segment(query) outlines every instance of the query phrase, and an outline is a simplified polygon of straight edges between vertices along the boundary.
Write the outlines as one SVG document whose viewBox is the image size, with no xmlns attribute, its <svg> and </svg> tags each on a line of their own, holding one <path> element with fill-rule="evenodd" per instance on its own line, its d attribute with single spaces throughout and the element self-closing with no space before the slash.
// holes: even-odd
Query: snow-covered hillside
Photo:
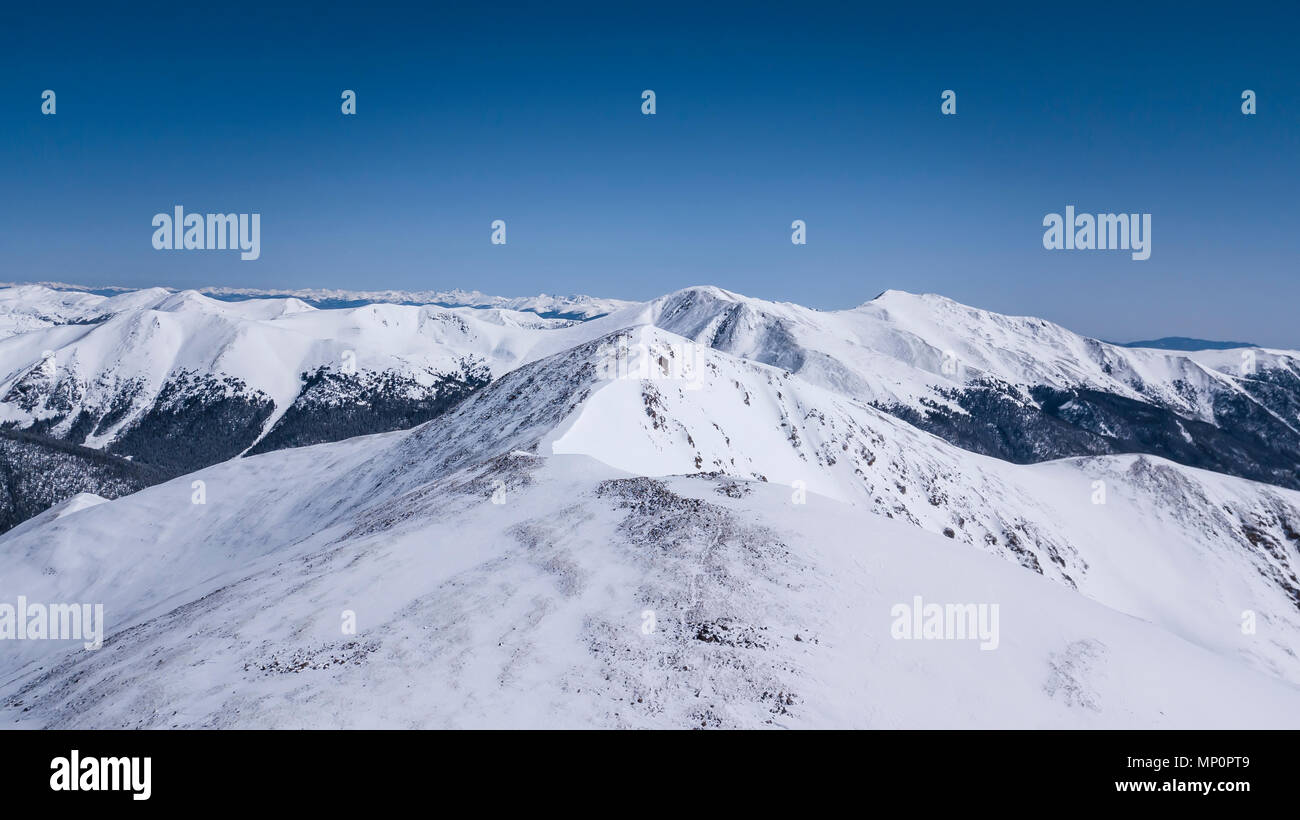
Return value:
<svg viewBox="0 0 1300 820">
<path fill-rule="evenodd" d="M 1013 566 L 921 531 L 817 496 L 795 509 L 783 489 L 761 483 L 683 478 L 660 481 L 623 475 L 587 458 L 511 456 L 418 487 L 404 500 L 410 514 L 394 521 L 382 509 L 306 537 L 287 554 L 230 556 L 202 585 L 159 605 L 156 616 L 113 634 L 97 652 L 73 650 L 42 668 L 5 676 L 0 720 L 12 727 L 868 727 L 1296 727 L 1297 689 L 1149 623 L 1125 616 Z M 894 640 L 892 610 L 915 599 L 999 604 L 998 648 L 983 652 L 973 640 Z M 99 506 L 67 518 L 91 531 L 107 521 Z M 509 481 L 504 504 L 491 503 L 491 482 Z M 129 546 L 132 555 L 152 560 L 157 554 L 142 544 Z M 339 629 L 348 612 L 358 619 L 355 636 Z M 252 460 L 247 464 L 301 455 L 284 452 Z M 228 516 L 215 506 L 197 515 Z"/>
<path fill-rule="evenodd" d="M 517 367 L 427 424 L 414 429 L 233 460 L 108 503 L 97 504 L 0 535 L 0 578 L 33 600 L 103 601 L 110 634 L 93 653 L 43 641 L 0 645 L 0 718 L 16 726 L 1285 726 L 1300 716 L 1299 493 L 1143 456 L 1107 456 L 1020 466 L 963 450 L 855 399 L 773 367 L 701 346 L 651 325 L 642 325 L 587 340 Z M 1001 623 L 993 652 L 970 640 L 896 640 L 894 610 L 917 598 L 941 604 L 998 604 Z M 195 480 L 203 482 L 205 504 L 192 504 Z M 340 630 L 351 612 L 357 634 Z"/>
</svg>

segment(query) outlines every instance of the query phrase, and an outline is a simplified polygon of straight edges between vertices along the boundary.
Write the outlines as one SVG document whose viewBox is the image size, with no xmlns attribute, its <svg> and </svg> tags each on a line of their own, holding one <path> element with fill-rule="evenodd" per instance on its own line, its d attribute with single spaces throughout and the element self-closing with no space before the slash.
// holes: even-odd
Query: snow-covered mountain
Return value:
<svg viewBox="0 0 1300 820">
<path fill-rule="evenodd" d="M 659 326 L 728 353 L 790 370 L 804 380 L 874 405 L 965 448 L 1022 464 L 1069 456 L 1138 452 L 1162 456 L 1182 463 L 1300 489 L 1300 352 L 1260 349 L 1183 352 L 1121 347 L 1085 337 L 1038 318 L 1006 316 L 958 304 L 941 296 L 888 291 L 854 309 L 827 312 L 740 296 L 712 286 L 675 292 L 651 303 L 652 320 Z"/>
<path fill-rule="evenodd" d="M 175 293 L 159 289 L 104 297 L 25 287 L 0 291 L 10 329 L 28 328 L 0 339 L 0 424 L 149 463 L 174 475 L 247 452 L 333 440 L 359 434 L 410 427 L 428 419 L 518 363 L 553 332 L 562 333 L 576 323 L 505 309 L 447 309 L 434 306 L 376 305 L 320 311 L 295 298 L 221 301 L 190 291 Z"/>
<path fill-rule="evenodd" d="M 317 309 L 296 296 L 225 301 L 190 291 L 147 290 L 101 295 L 35 286 L 0 289 L 0 323 L 11 335 L 0 339 L 0 425 L 105 451 L 174 475 L 235 456 L 413 426 L 436 416 L 490 380 L 528 361 L 613 331 L 649 323 L 737 357 L 774 365 L 832 393 L 877 407 L 963 448 L 1022 464 L 1070 456 L 1140 453 L 1293 488 L 1300 487 L 1300 359 L 1293 351 L 1209 350 L 1188 353 L 1120 347 L 1080 336 L 1043 320 L 990 313 L 934 296 L 889 291 L 852 310 L 826 312 L 750 298 L 712 287 L 689 288 L 643 304 L 580 298 L 597 318 L 582 321 L 542 317 L 545 297 L 510 301 L 453 291 L 454 301 L 527 307 L 442 308 L 435 305 L 364 304 L 358 307 Z M 302 291 L 317 302 L 345 297 L 344 292 Z"/>
<path fill-rule="evenodd" d="M 103 602 L 110 629 L 102 649 L 88 652 L 48 641 L 0 644 L 0 719 L 17 726 L 1172 726 L 1290 726 L 1300 714 L 1300 581 L 1300 493 L 1144 455 L 1107 455 L 1023 465 L 969 452 L 861 400 L 793 372 L 698 344 L 640 319 L 664 320 L 660 304 L 581 326 L 600 333 L 541 357 L 539 344 L 515 367 L 419 428 L 228 461 L 119 499 L 34 521 L 0 537 L 0 579 L 32 600 Z M 919 599 L 942 605 L 999 605 L 996 650 L 968 640 L 900 640 L 896 611 Z"/>
</svg>

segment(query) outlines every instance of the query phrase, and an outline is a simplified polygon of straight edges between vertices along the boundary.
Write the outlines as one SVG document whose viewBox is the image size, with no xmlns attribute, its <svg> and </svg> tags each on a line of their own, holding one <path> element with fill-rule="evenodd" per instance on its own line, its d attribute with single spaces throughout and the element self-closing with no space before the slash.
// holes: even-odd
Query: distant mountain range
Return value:
<svg viewBox="0 0 1300 820">
<path fill-rule="evenodd" d="M 586 320 L 598 317 L 633 303 L 624 300 L 602 299 L 582 295 L 564 296 L 541 295 L 513 298 L 490 296 L 477 291 L 449 290 L 445 291 L 429 290 L 420 291 L 386 290 L 359 291 L 338 289 L 270 289 L 207 287 L 192 291 L 224 301 L 239 301 L 251 299 L 295 299 L 314 307 L 326 309 L 358 307 L 373 304 L 390 304 L 394 305 L 493 308 L 535 313 L 543 318 L 575 320 Z M 32 284 L 60 292 L 81 293 L 111 297 L 133 292 L 139 289 L 115 287 L 91 288 L 64 283 L 41 282 Z M 0 287 L 18 287 L 24 283 L 0 283 Z M 179 292 L 175 289 L 154 288 L 149 291 Z"/>
<path fill-rule="evenodd" d="M 1231 342 L 1215 341 L 1183 337 L 1164 337 L 1159 339 L 1119 343 L 1123 346 L 1135 348 L 1151 348 L 1187 351 L 1232 349 L 1256 347 L 1258 346 L 1247 342 Z"/>
</svg>

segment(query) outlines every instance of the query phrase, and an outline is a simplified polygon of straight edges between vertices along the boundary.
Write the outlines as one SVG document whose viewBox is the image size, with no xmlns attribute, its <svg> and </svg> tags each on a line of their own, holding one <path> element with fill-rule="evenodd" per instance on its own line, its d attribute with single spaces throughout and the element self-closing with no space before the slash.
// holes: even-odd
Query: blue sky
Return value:
<svg viewBox="0 0 1300 820">
<path fill-rule="evenodd" d="M 994 310 L 1043 316 L 1085 333 L 1118 340 L 1185 334 L 1300 348 L 1300 235 L 1296 194 L 1300 173 L 1300 12 L 1239 3 L 1212 14 L 1179 3 L 871 6 L 864 4 L 645 4 L 429 6 L 255 6 L 171 3 L 110 12 L 101 7 L 0 11 L 0 279 L 136 286 L 475 288 L 500 295 L 578 292 L 638 299 L 701 283 L 822 308 L 850 307 L 887 288 L 934 292 Z M 192 211 L 261 213 L 261 259 L 241 262 L 237 253 L 153 250 L 151 218 L 179 204 Z M 1044 251 L 1042 218 L 1073 204 L 1079 211 L 1152 213 L 1153 253 L 1141 263 L 1122 252 Z M 1239 95 L 1247 87 L 1258 93 L 1258 115 L 1242 116 Z M 48 87 L 58 94 L 56 116 L 40 115 L 40 93 Z M 940 92 L 957 91 L 957 116 L 940 115 Z M 344 88 L 359 94 L 355 118 L 339 113 Z M 808 222 L 808 245 L 790 244 L 793 219 Z M 490 222 L 508 224 L 508 244 L 490 244 Z M 657 114 L 641 115 L 641 90 L 657 92 Z"/>
</svg>

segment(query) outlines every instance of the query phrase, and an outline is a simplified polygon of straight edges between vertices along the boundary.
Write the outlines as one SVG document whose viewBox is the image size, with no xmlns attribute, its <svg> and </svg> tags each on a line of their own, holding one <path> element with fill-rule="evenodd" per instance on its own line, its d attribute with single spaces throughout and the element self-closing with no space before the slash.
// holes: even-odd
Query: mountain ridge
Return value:
<svg viewBox="0 0 1300 820">
<path fill-rule="evenodd" d="M 514 368 L 420 427 L 229 460 L 163 484 L 0 536 L 0 574 L 37 599 L 103 600 L 115 626 L 98 653 L 8 642 L 0 713 L 30 727 L 307 726 L 338 719 L 351 726 L 934 726 L 947 725 L 1154 726 L 1269 725 L 1296 713 L 1300 666 L 1289 646 L 1300 632 L 1300 494 L 1144 456 L 1105 456 L 1020 466 L 964 451 L 862 402 L 810 385 L 782 369 L 708 348 L 647 323 L 612 332 Z M 1004 609 L 999 651 L 985 653 L 972 643 L 891 641 L 889 611 L 918 593 L 931 600 L 1000 602 Z M 1237 628 L 1242 609 L 1258 613 L 1261 635 L 1247 636 Z M 356 637 L 338 632 L 339 612 L 354 612 L 362 625 Z M 205 504 L 190 503 L 195 480 L 206 488 Z M 969 697 L 985 708 L 940 708 Z M 1226 691 L 1251 693 L 1222 706 Z M 140 696 L 145 667 L 154 685 Z"/>
<path fill-rule="evenodd" d="M 1035 317 L 1012 317 L 966 306 L 940 295 L 888 290 L 854 308 L 828 312 L 748 297 L 714 286 L 693 286 L 582 321 L 553 319 L 509 308 L 379 304 L 319 309 L 294 296 L 228 302 L 190 290 L 149 289 L 102 297 L 29 285 L 0 290 L 0 326 L 16 330 L 0 340 L 0 425 L 115 453 L 178 475 L 233 456 L 415 426 L 429 420 L 516 367 L 610 333 L 649 324 L 738 358 L 774 365 L 836 395 L 871 405 L 965 449 L 1015 463 L 1107 454 L 1142 453 L 1291 488 L 1300 486 L 1300 353 L 1272 350 L 1168 352 L 1112 346 Z"/>
</svg>

